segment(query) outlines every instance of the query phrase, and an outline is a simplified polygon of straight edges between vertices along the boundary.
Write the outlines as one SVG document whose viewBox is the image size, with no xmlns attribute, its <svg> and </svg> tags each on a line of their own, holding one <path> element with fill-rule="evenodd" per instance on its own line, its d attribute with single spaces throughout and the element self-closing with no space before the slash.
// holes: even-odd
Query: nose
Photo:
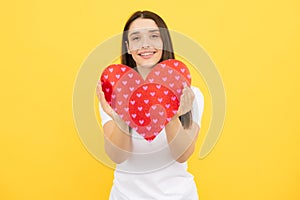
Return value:
<svg viewBox="0 0 300 200">
<path fill-rule="evenodd" d="M 150 42 L 147 37 L 143 37 L 142 41 L 140 42 L 142 42 L 141 47 L 141 48 L 145 48 L 143 49 L 148 48 L 151 46 L 150 43 Z"/>
</svg>

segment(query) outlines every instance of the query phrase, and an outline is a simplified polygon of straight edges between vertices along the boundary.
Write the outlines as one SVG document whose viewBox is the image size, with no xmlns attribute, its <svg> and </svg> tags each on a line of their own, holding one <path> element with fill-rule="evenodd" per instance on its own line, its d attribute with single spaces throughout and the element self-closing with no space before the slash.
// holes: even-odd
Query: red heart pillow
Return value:
<svg viewBox="0 0 300 200">
<path fill-rule="evenodd" d="M 191 82 L 191 76 L 189 71 L 185 64 L 180 61 L 172 59 L 169 59 L 157 64 L 147 76 L 145 81 L 134 69 L 122 64 L 114 64 L 109 66 L 102 72 L 101 79 L 102 89 L 105 95 L 105 98 L 110 105 L 115 111 L 131 128 L 135 130 L 149 142 L 155 138 L 176 113 L 178 110 L 180 98 L 184 84 L 190 86 Z"/>
</svg>

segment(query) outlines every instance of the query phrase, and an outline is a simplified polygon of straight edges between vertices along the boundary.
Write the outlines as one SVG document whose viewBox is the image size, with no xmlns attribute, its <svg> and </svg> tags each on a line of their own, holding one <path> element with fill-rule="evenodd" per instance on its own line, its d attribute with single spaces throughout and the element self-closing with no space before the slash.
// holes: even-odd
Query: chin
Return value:
<svg viewBox="0 0 300 200">
<path fill-rule="evenodd" d="M 157 63 L 147 63 L 140 65 L 145 68 L 150 68 L 154 67 Z"/>
<path fill-rule="evenodd" d="M 141 63 L 140 67 L 141 66 L 142 66 L 146 68 L 151 68 L 158 64 L 160 60 L 161 59 L 157 58 L 155 59 L 149 60 L 145 62 L 145 61 Z"/>
</svg>

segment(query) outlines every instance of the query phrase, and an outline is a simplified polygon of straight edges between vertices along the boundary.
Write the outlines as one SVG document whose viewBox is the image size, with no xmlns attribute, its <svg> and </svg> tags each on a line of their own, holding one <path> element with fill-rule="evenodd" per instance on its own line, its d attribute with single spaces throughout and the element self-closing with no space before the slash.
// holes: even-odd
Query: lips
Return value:
<svg viewBox="0 0 300 200">
<path fill-rule="evenodd" d="M 157 52 L 155 51 L 142 51 L 144 52 L 139 52 L 138 55 L 145 59 L 150 58 Z"/>
<path fill-rule="evenodd" d="M 141 56 L 145 56 L 152 55 L 155 53 L 153 52 L 148 52 L 140 54 Z"/>
</svg>

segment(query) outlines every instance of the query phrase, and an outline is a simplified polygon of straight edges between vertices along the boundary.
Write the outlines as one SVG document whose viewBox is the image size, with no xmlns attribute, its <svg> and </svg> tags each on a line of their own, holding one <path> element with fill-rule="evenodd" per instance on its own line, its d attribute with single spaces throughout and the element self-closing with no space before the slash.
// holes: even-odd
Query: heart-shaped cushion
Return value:
<svg viewBox="0 0 300 200">
<path fill-rule="evenodd" d="M 134 69 L 122 64 L 114 64 L 105 68 L 101 75 L 101 79 L 102 89 L 105 95 L 105 98 L 109 104 L 122 119 L 133 129 L 148 141 L 151 142 L 161 131 L 176 113 L 178 111 L 180 96 L 181 96 L 184 85 L 190 86 L 191 82 L 191 76 L 189 70 L 183 62 L 174 59 L 170 59 L 162 62 L 153 67 L 153 68 L 145 80 Z"/>
</svg>

